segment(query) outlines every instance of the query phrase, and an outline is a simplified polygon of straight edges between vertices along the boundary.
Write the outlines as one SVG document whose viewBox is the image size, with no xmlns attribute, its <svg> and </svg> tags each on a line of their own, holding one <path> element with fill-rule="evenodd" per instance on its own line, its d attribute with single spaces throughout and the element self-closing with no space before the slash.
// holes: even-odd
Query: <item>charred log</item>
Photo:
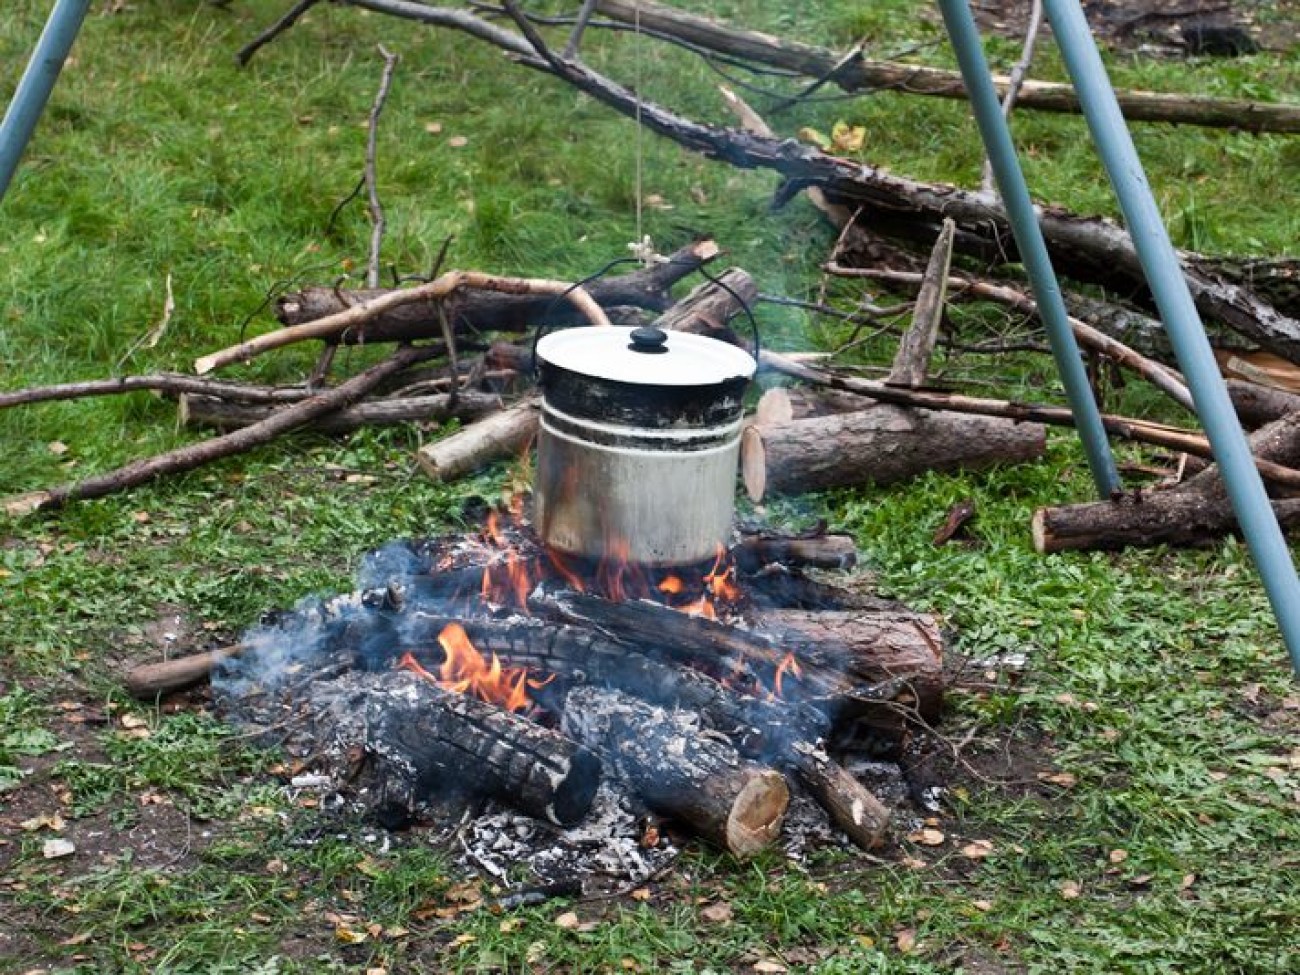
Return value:
<svg viewBox="0 0 1300 975">
<path fill-rule="evenodd" d="M 600 780 L 601 762 L 591 751 L 529 720 L 467 696 L 446 691 L 415 674 L 395 674 L 382 690 L 372 692 L 367 703 L 366 751 L 375 758 L 383 774 L 405 782 L 413 799 L 426 799 L 442 791 L 461 792 L 494 798 L 529 814 L 564 826 L 576 824 L 587 812 Z"/>
<path fill-rule="evenodd" d="M 652 810 L 679 821 L 710 842 L 737 856 L 751 856 L 771 845 L 778 836 L 790 798 L 784 777 L 776 770 L 743 760 L 727 741 L 708 735 L 689 712 L 669 712 L 617 691 L 586 687 L 572 689 L 566 700 L 564 727 L 566 733 L 600 754 Z"/>
</svg>

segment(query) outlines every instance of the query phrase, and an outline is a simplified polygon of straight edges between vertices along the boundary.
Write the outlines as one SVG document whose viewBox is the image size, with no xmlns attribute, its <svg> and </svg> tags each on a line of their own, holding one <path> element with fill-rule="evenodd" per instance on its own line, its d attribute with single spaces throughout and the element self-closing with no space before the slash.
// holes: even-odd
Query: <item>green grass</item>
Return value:
<svg viewBox="0 0 1300 975">
<path fill-rule="evenodd" d="M 291 804 L 280 784 L 288 770 L 205 714 L 128 705 L 117 684 L 124 667 L 159 655 L 159 618 L 182 611 L 193 645 L 233 638 L 265 609 L 345 586 L 363 551 L 391 538 L 452 528 L 467 497 L 499 492 L 502 472 L 436 487 L 413 471 L 412 448 L 438 430 L 398 429 L 330 441 L 306 436 L 118 497 L 0 526 L 0 914 L 21 940 L 0 940 L 0 970 L 200 972 L 398 971 L 735 972 L 767 959 L 819 973 L 994 971 L 1280 973 L 1295 968 L 1294 921 L 1299 912 L 1295 685 L 1247 552 L 1231 541 L 1207 551 L 1035 556 L 1026 529 L 1034 506 L 1091 496 L 1081 450 L 1069 434 L 1053 435 L 1045 462 L 978 476 L 928 476 L 899 489 L 847 491 L 771 504 L 767 517 L 800 525 L 820 515 L 853 532 L 882 589 L 942 615 L 966 658 L 1025 652 L 1027 673 L 973 674 L 955 693 L 943 733 L 966 744 L 938 850 L 907 844 L 885 865 L 835 854 L 803 867 L 771 858 L 747 865 L 697 851 L 640 900 L 455 913 L 455 871 L 414 836 L 383 847 L 367 826 Z M 451 266 L 547 276 L 581 276 L 620 256 L 634 235 L 635 145 L 644 151 L 645 189 L 673 207 L 646 209 L 646 229 L 665 250 L 707 231 L 769 291 L 809 297 L 833 235 L 804 200 L 769 213 L 773 179 L 688 157 L 558 84 L 509 65 L 474 42 L 323 4 L 241 72 L 231 54 L 283 5 L 137 0 L 118 14 L 92 14 L 0 215 L 0 359 L 6 388 L 131 371 L 186 369 L 195 356 L 232 342 L 268 291 L 288 280 L 330 281 L 364 263 L 368 227 L 360 204 L 328 218 L 358 178 L 380 40 L 403 55 L 380 135 L 380 175 L 390 226 L 384 257 L 403 273 L 424 270 L 452 234 Z M 1145 125 L 1135 137 L 1179 244 L 1248 255 L 1293 252 L 1300 219 L 1293 197 L 1300 147 L 1294 139 Z M 186 440 L 170 404 L 142 395 L 0 412 L 0 493 L 15 492 L 97 472 Z M 880 94 L 823 103 L 772 120 L 784 133 L 843 120 L 868 127 L 863 159 L 907 174 L 971 184 L 981 152 L 964 105 Z M 880 56 L 941 37 L 931 5 L 901 0 L 795 8 L 775 0 L 705 5 L 751 25 L 834 46 L 865 36 Z M 1268 99 L 1298 90 L 1300 58 L 1295 52 L 1190 62 L 1111 56 L 1118 85 Z M 1078 120 L 1018 112 L 1015 121 L 1035 195 L 1086 212 L 1115 212 Z M 713 74 L 686 55 L 634 41 L 590 34 L 590 61 L 697 117 L 724 122 Z M 951 373 L 978 374 L 1018 398 L 1052 396 L 1051 366 L 1028 355 L 991 364 L 969 356 L 943 360 Z M 44 2 L 17 0 L 0 20 L 0 94 L 7 93 L 48 9 Z M 836 342 L 840 328 L 765 307 L 764 331 L 794 346 Z M 934 549 L 928 540 L 951 503 L 977 501 L 973 543 Z M 266 381 L 298 378 L 311 359 L 306 350 L 267 356 L 237 374 Z M 41 856 L 51 831 L 19 824 L 58 810 L 79 852 L 61 860 Z M 126 351 L 159 320 L 169 274 L 177 309 L 157 348 Z M 1007 323 L 987 309 L 959 309 L 953 316 L 968 338 Z M 1112 393 L 1119 407 L 1177 417 L 1133 385 Z M 991 840 L 994 854 L 976 863 L 956 852 L 973 837 Z M 1062 77 L 1054 52 L 1043 44 L 1036 76 Z M 989 52 L 1002 65 L 1014 59 L 1017 41 L 997 38 Z M 710 922 L 702 909 L 724 900 L 732 919 Z M 566 909 L 587 923 L 573 931 L 552 923 Z M 949 65 L 942 44 L 913 56 Z M 1072 786 L 1038 778 L 1066 771 Z"/>
</svg>

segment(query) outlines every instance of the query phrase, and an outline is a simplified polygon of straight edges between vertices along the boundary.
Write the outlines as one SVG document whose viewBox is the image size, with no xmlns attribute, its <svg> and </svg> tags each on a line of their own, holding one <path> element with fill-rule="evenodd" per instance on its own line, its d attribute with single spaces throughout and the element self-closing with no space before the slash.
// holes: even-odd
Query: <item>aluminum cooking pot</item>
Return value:
<svg viewBox="0 0 1300 975">
<path fill-rule="evenodd" d="M 710 558 L 730 534 L 745 390 L 757 362 L 743 350 L 708 337 L 654 328 L 582 327 L 545 335 L 535 347 L 543 399 L 535 493 L 535 520 L 542 539 L 556 550 L 595 559 L 611 557 L 654 566 L 690 564 Z"/>
</svg>

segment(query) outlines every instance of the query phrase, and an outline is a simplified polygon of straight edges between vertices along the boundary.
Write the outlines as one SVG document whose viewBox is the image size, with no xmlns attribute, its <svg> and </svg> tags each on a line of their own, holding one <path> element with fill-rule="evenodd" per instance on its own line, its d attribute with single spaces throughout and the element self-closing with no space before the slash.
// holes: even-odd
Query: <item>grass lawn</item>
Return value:
<svg viewBox="0 0 1300 975">
<path fill-rule="evenodd" d="M 1025 671 L 968 666 L 941 731 L 954 744 L 940 846 L 898 841 L 881 861 L 842 854 L 739 862 L 698 850 L 633 898 L 465 912 L 464 878 L 414 831 L 384 843 L 373 828 L 294 800 L 282 761 L 208 715 L 202 695 L 152 708 L 126 700 L 117 683 L 126 667 L 181 649 L 232 640 L 265 609 L 345 587 L 362 553 L 390 538 L 452 529 L 467 497 L 500 493 L 509 471 L 435 487 L 414 469 L 413 448 L 442 431 L 407 427 L 330 440 L 304 436 L 128 494 L 0 525 L 0 972 L 509 972 L 1290 972 L 1300 967 L 1300 696 L 1248 553 L 1235 541 L 1205 551 L 1035 556 L 1027 525 L 1034 506 L 1091 496 L 1081 449 L 1069 434 L 1053 434 L 1045 462 L 979 476 L 928 476 L 898 489 L 843 491 L 771 504 L 767 517 L 797 524 L 821 517 L 853 533 L 882 590 L 944 616 L 966 661 L 1023 653 Z M 329 282 L 364 265 L 369 230 L 361 203 L 329 216 L 358 180 L 382 42 L 402 55 L 379 140 L 381 187 L 390 225 L 384 258 L 402 273 L 424 270 L 451 234 L 450 267 L 577 278 L 624 254 L 634 235 L 636 143 L 644 154 L 645 228 L 664 251 L 708 232 L 769 291 L 810 298 L 834 234 L 803 199 L 771 213 L 772 178 L 689 157 L 559 84 L 514 66 L 477 42 L 325 3 L 241 71 L 232 54 L 287 5 L 253 0 L 97 2 L 0 214 L 0 360 L 3 388 L 188 366 L 196 356 L 268 326 L 261 301 L 288 281 Z M 1292 256 L 1300 231 L 1300 140 L 1145 125 L 1134 134 L 1177 243 L 1207 251 Z M 140 394 L 0 412 L 0 495 L 85 476 L 189 440 L 170 403 Z M 921 177 L 974 184 L 982 153 L 963 104 L 886 94 L 820 103 L 773 120 L 783 131 L 844 121 L 867 127 L 863 158 Z M 702 8 L 827 46 L 867 36 L 875 52 L 951 64 L 932 5 L 908 0 L 714 3 Z M 1271 51 L 1231 61 L 1111 56 L 1117 85 L 1270 99 L 1300 92 L 1300 53 Z M 1086 212 L 1114 213 L 1080 120 L 1022 112 L 1014 120 L 1036 196 Z M 592 31 L 584 53 L 593 62 L 696 118 L 725 119 L 712 72 L 687 55 Z M 942 363 L 1017 396 L 1060 397 L 1046 359 L 984 362 L 972 357 Z M 45 0 L 10 0 L 0 21 L 0 96 L 8 95 L 49 8 Z M 837 327 L 768 305 L 761 318 L 772 340 L 797 349 L 834 342 Z M 269 355 L 229 374 L 265 381 L 299 379 L 314 355 L 306 349 Z M 928 541 L 951 504 L 977 501 L 973 542 L 936 549 Z M 156 347 L 136 344 L 161 318 L 169 278 L 176 308 Z M 1133 386 L 1109 394 L 1120 408 L 1166 410 Z M 955 313 L 969 331 L 1003 324 L 978 309 Z M 1019 40 L 999 37 L 988 48 L 1001 65 L 1013 61 Z M 1035 75 L 1061 77 L 1054 49 L 1044 42 Z M 46 844 L 61 839 L 76 852 L 47 859 Z M 976 839 L 990 843 L 987 857 L 962 853 Z"/>
</svg>

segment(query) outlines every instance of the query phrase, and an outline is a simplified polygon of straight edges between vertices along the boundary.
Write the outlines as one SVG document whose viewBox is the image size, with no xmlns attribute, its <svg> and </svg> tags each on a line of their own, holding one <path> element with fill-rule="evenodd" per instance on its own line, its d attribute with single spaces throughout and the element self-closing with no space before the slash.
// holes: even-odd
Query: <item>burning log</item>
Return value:
<svg viewBox="0 0 1300 975">
<path fill-rule="evenodd" d="M 760 630 L 786 645 L 804 644 L 812 658 L 828 668 L 840 668 L 852 682 L 883 685 L 895 680 L 902 685 L 890 702 L 899 708 L 910 707 L 927 720 L 935 720 L 941 711 L 945 685 L 942 670 L 943 637 L 933 617 L 907 610 L 816 610 L 785 609 L 762 612 L 759 621 Z"/>
<path fill-rule="evenodd" d="M 464 624 L 469 638 L 479 651 L 589 686 L 618 690 L 661 706 L 680 708 L 699 714 L 711 728 L 728 736 L 744 756 L 764 758 L 798 776 L 808 790 L 854 843 L 867 850 L 879 844 L 890 814 L 874 795 L 825 753 L 818 742 L 829 732 L 829 721 L 815 709 L 786 702 L 766 700 L 734 690 L 693 667 L 673 666 L 646 653 L 640 646 L 620 644 L 590 629 L 526 622 L 474 621 Z M 446 621 L 431 617 L 420 628 L 439 629 Z M 566 709 L 575 705 L 571 694 L 565 702 Z"/>
<path fill-rule="evenodd" d="M 742 759 L 731 745 L 702 731 L 698 718 L 687 712 L 670 712 L 618 691 L 581 686 L 570 691 L 566 701 L 564 731 L 579 741 L 603 755 L 653 811 L 680 821 L 700 836 L 738 857 L 752 856 L 772 844 L 778 836 L 789 801 L 789 789 L 781 773 Z"/>
<path fill-rule="evenodd" d="M 520 716 L 464 694 L 450 692 L 417 675 L 396 674 L 381 690 L 372 691 L 367 702 L 366 748 L 384 774 L 404 783 L 412 800 L 427 799 L 440 790 L 459 791 L 494 798 L 529 814 L 566 827 L 579 822 L 589 809 L 600 780 L 601 762 L 593 753 L 561 735 Z"/>
<path fill-rule="evenodd" d="M 926 706 L 928 717 L 936 716 L 938 704 L 933 693 L 923 697 L 905 688 L 913 678 L 930 685 L 943 642 L 932 619 L 915 614 L 881 614 L 846 612 L 845 618 L 861 617 L 857 631 L 843 630 L 853 642 L 830 646 L 816 642 L 798 627 L 798 615 L 765 617 L 777 635 L 742 630 L 643 600 L 616 603 L 587 595 L 567 593 L 540 601 L 538 607 L 576 624 L 596 627 L 639 647 L 654 647 L 676 662 L 712 669 L 753 670 L 774 685 L 776 674 L 789 670 L 791 655 L 798 661 L 800 674 L 789 699 L 815 704 L 833 718 L 878 713 L 897 729 L 906 704 Z M 882 628 L 873 640 L 872 632 L 879 618 Z M 902 692 L 909 701 L 893 701 Z"/>
<path fill-rule="evenodd" d="M 521 453 L 536 434 L 540 420 L 540 399 L 531 397 L 506 409 L 492 414 L 440 440 L 429 443 L 419 449 L 417 459 L 430 478 L 436 481 L 451 481 L 478 470 L 496 460 Z"/>
<path fill-rule="evenodd" d="M 1041 457 L 1047 440 L 1043 426 L 994 418 L 931 413 L 882 405 L 857 412 L 796 420 L 783 424 L 751 426 L 744 431 L 741 455 L 743 480 L 750 499 L 759 502 L 770 494 L 804 492 L 866 483 L 891 484 L 933 470 L 974 470 Z"/>
<path fill-rule="evenodd" d="M 777 563 L 787 567 L 811 567 L 829 569 L 849 569 L 857 563 L 856 545 L 852 536 L 841 534 L 820 534 L 807 537 L 795 537 L 756 534 L 744 536 L 729 550 L 739 569 L 746 572 L 756 572 L 766 565 Z"/>
</svg>

